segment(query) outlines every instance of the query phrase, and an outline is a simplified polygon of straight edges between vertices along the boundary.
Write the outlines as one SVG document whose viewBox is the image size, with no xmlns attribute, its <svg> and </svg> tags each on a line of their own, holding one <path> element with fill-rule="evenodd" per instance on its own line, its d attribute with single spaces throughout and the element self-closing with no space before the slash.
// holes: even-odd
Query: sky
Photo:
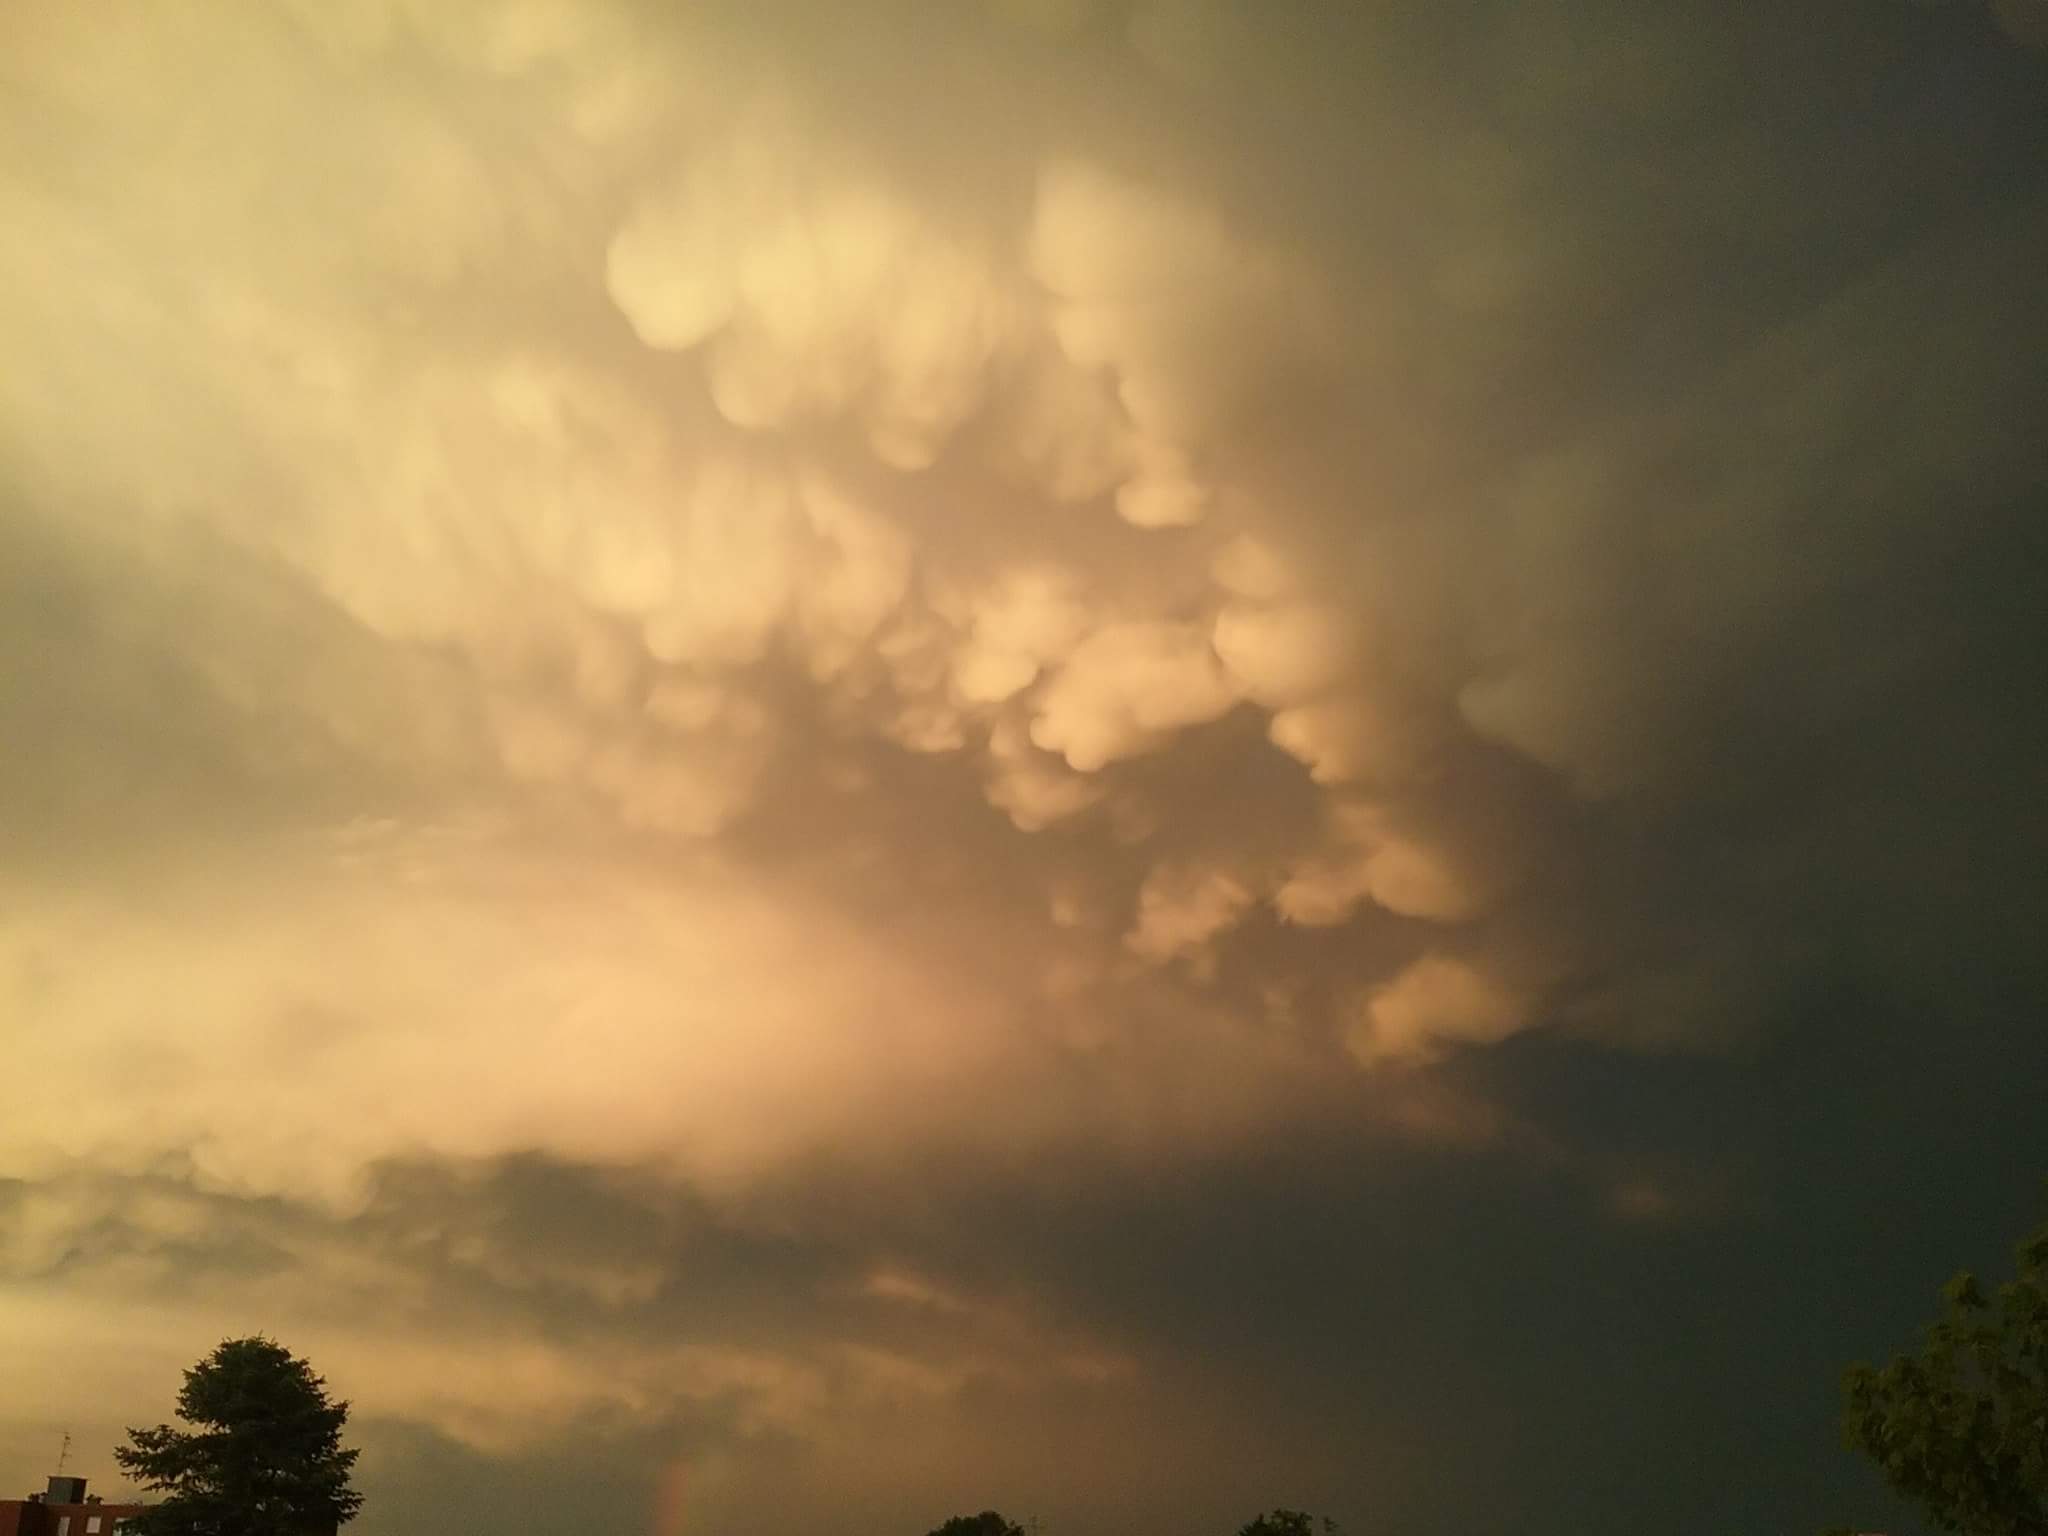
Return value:
<svg viewBox="0 0 2048 1536">
<path fill-rule="evenodd" d="M 121 1426 L 168 1418 L 181 1371 L 225 1337 L 263 1331 L 310 1358 L 352 1407 L 364 1536 L 466 1531 L 910 1535 L 991 1504 L 1056 1536 L 1224 1536 L 1265 1507 L 1309 1508 L 1356 1536 L 1921 1529 L 1838 1441 L 1839 1372 L 1908 1343 L 1955 1267 L 1998 1269 L 2042 1209 L 2048 1070 L 2048 601 L 2048 3 L 1827 0 L 1801 5 L 1401 0 L 79 0 L 0 11 L 0 1072 L 0 1490 L 37 1488 L 58 1454 L 112 1498 Z"/>
</svg>

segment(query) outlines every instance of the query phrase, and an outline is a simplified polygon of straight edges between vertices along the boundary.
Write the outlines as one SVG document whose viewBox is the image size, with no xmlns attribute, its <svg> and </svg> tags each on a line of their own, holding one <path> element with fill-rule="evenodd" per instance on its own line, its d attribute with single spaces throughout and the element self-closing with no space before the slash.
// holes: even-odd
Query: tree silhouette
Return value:
<svg viewBox="0 0 2048 1536">
<path fill-rule="evenodd" d="M 1335 1522 L 1325 1517 L 1318 1521 L 1305 1511 L 1277 1508 L 1260 1515 L 1239 1529 L 1237 1536 L 1317 1536 L 1318 1525 L 1323 1536 L 1337 1536 L 1339 1528 Z"/>
<path fill-rule="evenodd" d="M 972 1516 L 953 1516 L 930 1532 L 927 1536 L 1024 1536 L 1023 1527 L 1010 1521 L 994 1510 L 984 1510 Z"/>
<path fill-rule="evenodd" d="M 2048 1224 L 2016 1247 L 2017 1276 L 1988 1299 L 1970 1271 L 1961 1272 L 1944 1288 L 1945 1314 L 1929 1327 L 1919 1352 L 1899 1355 L 1881 1370 L 1859 1363 L 1845 1374 L 1844 1436 L 1848 1445 L 1873 1457 L 1893 1489 L 1919 1505 L 1940 1529 L 1975 1536 L 2048 1536 Z"/>
<path fill-rule="evenodd" d="M 129 1523 L 138 1536 L 330 1536 L 357 1512 L 363 1500 L 348 1484 L 358 1452 L 339 1445 L 349 1405 L 328 1399 L 324 1383 L 307 1362 L 266 1337 L 225 1340 L 212 1354 L 185 1372 L 176 1415 L 195 1428 L 188 1430 L 165 1424 L 128 1431 L 129 1445 L 115 1449 L 115 1460 L 133 1481 L 169 1496 Z"/>
</svg>

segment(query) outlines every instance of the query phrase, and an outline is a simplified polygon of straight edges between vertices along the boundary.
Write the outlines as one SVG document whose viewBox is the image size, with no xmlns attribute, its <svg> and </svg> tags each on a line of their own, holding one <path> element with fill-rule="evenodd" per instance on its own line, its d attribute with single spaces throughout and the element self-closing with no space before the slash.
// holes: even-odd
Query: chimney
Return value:
<svg viewBox="0 0 2048 1536">
<path fill-rule="evenodd" d="M 81 1477 L 59 1476 L 53 1475 L 48 1478 L 46 1502 L 50 1504 L 76 1504 L 83 1503 L 87 1480 Z"/>
</svg>

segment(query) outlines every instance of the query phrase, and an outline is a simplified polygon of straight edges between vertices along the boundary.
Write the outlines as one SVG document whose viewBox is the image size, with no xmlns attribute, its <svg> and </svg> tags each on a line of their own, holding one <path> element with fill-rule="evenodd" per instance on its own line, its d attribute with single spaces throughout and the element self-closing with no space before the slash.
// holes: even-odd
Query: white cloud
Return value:
<svg viewBox="0 0 2048 1536">
<path fill-rule="evenodd" d="M 953 687 L 963 699 L 979 704 L 997 704 L 1028 688 L 1046 664 L 1068 655 L 1087 627 L 1089 616 L 1075 576 L 1059 567 L 1037 566 L 1010 571 L 972 602 L 970 636 L 953 657 Z"/>
<path fill-rule="evenodd" d="M 914 469 L 930 463 L 948 436 L 982 401 L 988 367 L 1015 326 L 1016 305 L 988 258 L 928 219 L 856 164 L 821 151 L 800 127 L 753 120 L 731 141 L 698 150 L 664 190 L 644 196 L 608 246 L 608 290 L 643 342 L 662 351 L 705 347 L 708 389 L 725 418 L 743 428 L 779 428 L 853 412 L 865 423 L 872 450 L 887 464 Z"/>
<path fill-rule="evenodd" d="M 1125 936 L 1126 948 L 1154 964 L 1202 950 L 1211 940 L 1234 925 L 1250 907 L 1254 894 L 1240 879 L 1228 871 L 1190 866 L 1159 866 L 1148 875 L 1140 891 L 1134 923 Z"/>
<path fill-rule="evenodd" d="M 1074 648 L 1037 697 L 1030 738 L 1040 747 L 1063 754 L 1072 768 L 1093 773 L 1112 761 L 1156 750 L 1183 728 L 1220 717 L 1237 699 L 1238 693 L 1226 677 L 1202 627 L 1182 622 L 1113 623 L 1096 630 Z"/>
<path fill-rule="evenodd" d="M 1214 649 L 1250 697 L 1265 705 L 1283 705 L 1317 697 L 1334 689 L 1350 675 L 1359 662 L 1357 621 L 1331 602 L 1261 606 L 1233 604 L 1224 608 L 1215 620 Z"/>
<path fill-rule="evenodd" d="M 1006 812 L 1020 831 L 1038 831 L 1088 810 L 1099 802 L 1103 792 L 1099 783 L 1074 772 L 1030 744 L 1027 728 L 1019 721 L 1007 719 L 999 721 L 991 732 L 986 793 L 991 803 Z"/>
<path fill-rule="evenodd" d="M 1503 987 L 1461 959 L 1427 952 L 1371 996 L 1345 1041 L 1356 1061 L 1368 1067 L 1387 1062 L 1427 1063 L 1451 1047 L 1490 1044 L 1518 1031 L 1527 1021 L 1522 1005 Z"/>
<path fill-rule="evenodd" d="M 1041 174 L 1030 242 L 1030 270 L 1054 298 L 1053 326 L 1061 347 L 1077 369 L 1112 372 L 1121 401 L 1137 431 L 1136 472 L 1119 494 L 1119 511 L 1138 527 L 1176 527 L 1201 521 L 1211 489 L 1194 468 L 1193 455 L 1207 445 L 1289 367 L 1322 355 L 1329 337 L 1319 325 L 1314 277 L 1276 253 L 1238 236 L 1215 209 L 1118 177 L 1086 163 L 1049 164 Z"/>
</svg>

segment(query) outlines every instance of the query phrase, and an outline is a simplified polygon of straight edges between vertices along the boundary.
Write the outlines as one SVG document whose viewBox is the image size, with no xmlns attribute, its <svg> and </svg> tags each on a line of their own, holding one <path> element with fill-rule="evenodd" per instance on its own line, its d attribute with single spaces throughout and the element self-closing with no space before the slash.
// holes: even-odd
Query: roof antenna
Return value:
<svg viewBox="0 0 2048 1536">
<path fill-rule="evenodd" d="M 63 1431 L 59 1457 L 57 1461 L 56 1472 L 61 1475 L 68 1459 L 72 1437 L 68 1428 Z"/>
</svg>

